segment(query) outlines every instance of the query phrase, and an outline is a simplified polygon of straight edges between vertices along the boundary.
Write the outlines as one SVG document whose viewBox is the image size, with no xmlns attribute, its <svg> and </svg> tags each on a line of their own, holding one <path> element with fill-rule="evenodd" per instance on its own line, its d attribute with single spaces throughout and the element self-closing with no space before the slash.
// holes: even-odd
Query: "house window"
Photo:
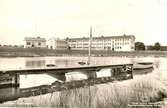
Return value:
<svg viewBox="0 0 167 108">
<path fill-rule="evenodd" d="M 25 44 L 29 45 L 32 43 L 28 42 Z"/>
</svg>

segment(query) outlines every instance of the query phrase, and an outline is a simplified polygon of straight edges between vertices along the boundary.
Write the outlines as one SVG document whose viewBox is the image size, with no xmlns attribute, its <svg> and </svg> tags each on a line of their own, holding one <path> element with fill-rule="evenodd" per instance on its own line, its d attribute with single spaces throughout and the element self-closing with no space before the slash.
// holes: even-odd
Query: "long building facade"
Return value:
<svg viewBox="0 0 167 108">
<path fill-rule="evenodd" d="M 97 37 L 93 37 L 92 41 L 92 45 L 91 46 L 92 50 L 104 50 L 121 51 L 134 51 L 135 49 L 135 36 L 131 35 L 124 35 L 120 36 L 105 36 Z M 68 38 L 67 41 L 70 48 L 70 49 L 77 50 L 87 50 L 89 46 L 89 38 L 85 37 L 81 38 Z"/>
</svg>

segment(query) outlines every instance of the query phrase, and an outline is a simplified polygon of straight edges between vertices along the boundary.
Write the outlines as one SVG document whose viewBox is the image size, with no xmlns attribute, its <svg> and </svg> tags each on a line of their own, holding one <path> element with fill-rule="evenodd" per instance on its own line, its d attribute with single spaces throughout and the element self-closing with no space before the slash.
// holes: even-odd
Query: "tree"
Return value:
<svg viewBox="0 0 167 108">
<path fill-rule="evenodd" d="M 69 37 L 65 37 L 67 38 L 64 40 L 68 41 L 69 39 Z"/>
<path fill-rule="evenodd" d="M 147 50 L 154 50 L 154 46 L 150 45 L 148 47 L 147 45 Z"/>
<path fill-rule="evenodd" d="M 160 50 L 161 48 L 161 46 L 159 42 L 156 42 L 154 45 L 154 50 Z"/>
<path fill-rule="evenodd" d="M 145 50 L 145 46 L 143 42 L 135 42 L 135 50 Z"/>
</svg>

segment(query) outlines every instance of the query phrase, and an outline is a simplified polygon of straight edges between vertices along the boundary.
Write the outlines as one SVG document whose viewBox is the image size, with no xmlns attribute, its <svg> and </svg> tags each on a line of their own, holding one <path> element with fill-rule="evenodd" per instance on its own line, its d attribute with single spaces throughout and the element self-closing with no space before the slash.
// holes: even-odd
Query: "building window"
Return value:
<svg viewBox="0 0 167 108">
<path fill-rule="evenodd" d="M 28 42 L 25 44 L 29 45 L 32 43 Z"/>
<path fill-rule="evenodd" d="M 34 45 L 33 43 L 31 47 L 34 47 Z"/>
<path fill-rule="evenodd" d="M 39 41 L 38 45 L 41 46 L 41 43 Z"/>
</svg>

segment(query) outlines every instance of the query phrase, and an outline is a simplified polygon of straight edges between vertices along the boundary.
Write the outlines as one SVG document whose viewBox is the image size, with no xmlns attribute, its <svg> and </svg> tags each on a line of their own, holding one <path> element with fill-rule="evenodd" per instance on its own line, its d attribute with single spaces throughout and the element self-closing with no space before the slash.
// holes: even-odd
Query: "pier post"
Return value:
<svg viewBox="0 0 167 108">
<path fill-rule="evenodd" d="M 15 74 L 14 77 L 14 83 L 15 87 L 19 87 L 20 83 L 20 79 L 19 74 Z"/>
<path fill-rule="evenodd" d="M 98 78 L 97 77 L 96 71 L 89 71 L 85 74 L 87 74 L 88 79 Z"/>
</svg>

